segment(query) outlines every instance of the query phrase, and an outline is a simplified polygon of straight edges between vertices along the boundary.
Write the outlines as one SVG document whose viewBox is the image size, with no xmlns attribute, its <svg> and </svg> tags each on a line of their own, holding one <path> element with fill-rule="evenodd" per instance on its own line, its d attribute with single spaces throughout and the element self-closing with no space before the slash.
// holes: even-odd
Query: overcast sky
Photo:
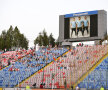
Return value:
<svg viewBox="0 0 108 90">
<path fill-rule="evenodd" d="M 44 27 L 48 34 L 48 36 L 51 32 L 57 40 L 59 33 L 59 15 L 67 14 L 72 13 L 82 12 L 86 11 L 99 10 L 103 9 L 107 11 L 108 11 L 108 0 L 0 0 L 0 35 L 2 31 L 2 30 L 6 30 L 12 25 L 13 27 L 18 26 L 19 29 L 21 33 L 22 33 L 28 38 L 29 42 L 29 46 L 33 46 L 33 42 L 34 40 L 37 36 L 39 32 L 43 31 Z"/>
</svg>

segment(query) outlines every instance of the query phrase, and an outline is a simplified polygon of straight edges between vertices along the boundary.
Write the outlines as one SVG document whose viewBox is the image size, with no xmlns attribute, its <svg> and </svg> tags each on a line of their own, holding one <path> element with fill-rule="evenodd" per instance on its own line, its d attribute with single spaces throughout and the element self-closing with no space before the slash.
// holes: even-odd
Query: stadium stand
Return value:
<svg viewBox="0 0 108 90">
<path fill-rule="evenodd" d="M 107 75 L 108 77 L 108 70 L 107 72 L 108 66 L 108 57 L 103 61 L 101 62 L 103 63 L 101 63 L 87 76 L 83 81 L 78 84 L 79 87 L 82 88 L 94 89 L 101 88 L 102 85 L 106 90 L 108 87 L 108 83 L 107 85 L 108 80 Z"/>
<path fill-rule="evenodd" d="M 53 61 L 58 57 L 67 51 L 69 49 L 57 48 L 59 49 L 55 48 L 49 49 L 49 50 L 45 48 L 46 49 L 40 49 L 34 53 L 33 52 L 31 53 L 26 54 L 25 57 L 22 58 L 17 61 L 13 64 L 12 64 L 5 68 L 0 71 L 0 87 L 13 87 L 21 82 L 32 75 L 33 74 L 45 66 L 49 63 Z"/>
<path fill-rule="evenodd" d="M 105 61 L 106 59 L 105 60 L 101 58 L 104 57 L 108 52 L 108 45 L 97 45 L 95 46 L 90 46 L 78 47 L 74 48 L 57 60 L 56 60 L 52 63 L 43 69 L 39 71 L 34 75 L 24 81 L 20 84 L 20 87 L 24 87 L 29 84 L 32 87 L 33 84 L 36 83 L 36 87 L 39 88 L 40 84 L 43 83 L 45 85 L 44 88 L 64 88 L 65 82 L 66 79 L 66 85 L 68 88 L 72 86 L 73 84 L 74 86 L 74 87 L 78 85 L 82 88 L 83 88 L 87 87 L 87 83 L 85 78 L 86 78 L 88 74 L 89 75 L 88 71 L 89 72 L 98 62 L 101 63 L 100 60 Z M 82 80 L 84 84 L 86 84 L 86 86 L 83 86 L 81 80 Z M 100 86 L 95 86 L 95 88 L 97 88 Z M 93 69 L 99 68 L 98 67 L 97 65 L 96 68 Z M 86 73 L 86 77 L 83 77 L 85 75 Z M 84 82 L 83 80 L 84 78 L 85 80 Z M 90 88 L 92 86 L 91 84 Z M 81 85 L 80 83 L 81 81 Z"/>
<path fill-rule="evenodd" d="M 27 54 L 31 53 L 33 51 L 29 50 L 27 51 L 25 50 L 22 50 L 18 51 L 8 51 L 4 53 L 0 54 L 0 69 L 1 69 L 13 63 L 15 63 L 15 61 L 23 57 Z"/>
</svg>

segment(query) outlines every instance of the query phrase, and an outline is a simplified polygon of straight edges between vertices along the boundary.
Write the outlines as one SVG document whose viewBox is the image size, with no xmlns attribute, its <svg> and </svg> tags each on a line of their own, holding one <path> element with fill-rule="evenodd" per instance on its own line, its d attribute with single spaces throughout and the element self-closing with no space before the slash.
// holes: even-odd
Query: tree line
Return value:
<svg viewBox="0 0 108 90">
<path fill-rule="evenodd" d="M 21 34 L 17 26 L 16 26 L 14 29 L 11 25 L 8 30 L 3 30 L 1 34 L 0 35 L 0 50 L 4 50 L 6 48 L 8 50 L 14 48 L 23 48 L 28 49 L 28 45 L 29 43 L 28 39 L 23 35 L 25 34 Z M 59 44 L 58 41 L 55 41 L 55 37 L 54 39 L 52 32 L 48 37 L 46 30 L 45 32 L 45 28 L 43 31 L 39 33 L 39 35 L 35 38 L 34 43 L 35 47 L 37 43 L 39 46 L 46 46 L 51 45 L 53 48 L 54 46 Z M 101 44 L 104 40 L 107 40 L 108 42 L 108 34 L 105 38 L 100 41 Z"/>
<path fill-rule="evenodd" d="M 25 34 L 21 34 L 17 26 L 16 26 L 14 29 L 11 25 L 8 30 L 3 30 L 0 36 L 0 49 L 3 50 L 6 48 L 8 50 L 14 48 L 21 48 L 19 47 L 23 48 L 28 49 L 28 45 L 29 41 L 28 40 L 24 35 Z"/>
<path fill-rule="evenodd" d="M 14 48 L 23 48 L 28 49 L 28 45 L 29 43 L 28 39 L 23 35 L 25 34 L 21 34 L 17 26 L 16 26 L 14 29 L 11 25 L 7 31 L 5 30 L 3 30 L 0 36 L 0 50 L 4 50 L 6 48 L 8 50 Z M 39 33 L 39 35 L 35 38 L 34 43 L 35 47 L 37 43 L 39 46 L 46 46 L 51 45 L 53 48 L 54 46 L 59 44 L 57 39 L 57 41 L 55 41 L 55 37 L 54 39 L 52 32 L 48 37 L 46 30 L 45 32 L 45 28 L 43 31 Z M 101 42 L 105 40 L 107 40 L 108 42 L 108 35 L 102 40 L 101 41 Z"/>
<path fill-rule="evenodd" d="M 4 50 L 5 49 L 9 50 L 15 48 L 13 49 L 19 48 L 23 48 L 28 49 L 28 45 L 29 43 L 28 39 L 23 35 L 25 34 L 21 34 L 20 31 L 17 26 L 16 26 L 14 29 L 11 25 L 8 30 L 3 30 L 1 34 L 0 35 L 0 50 Z M 48 37 L 46 30 L 45 32 L 45 28 L 43 31 L 39 33 L 39 35 L 35 38 L 34 43 L 35 47 L 37 43 L 39 46 L 46 46 L 51 45 L 53 47 L 59 43 L 55 41 L 55 37 L 54 39 L 52 32 Z"/>
<path fill-rule="evenodd" d="M 46 30 L 45 32 L 45 28 L 43 31 L 39 33 L 39 34 L 34 41 L 34 43 L 35 47 L 37 43 L 39 46 L 46 46 L 51 45 L 52 47 L 56 46 L 54 45 L 58 43 L 56 42 L 55 41 L 55 37 L 54 39 L 52 32 L 48 37 Z"/>
</svg>

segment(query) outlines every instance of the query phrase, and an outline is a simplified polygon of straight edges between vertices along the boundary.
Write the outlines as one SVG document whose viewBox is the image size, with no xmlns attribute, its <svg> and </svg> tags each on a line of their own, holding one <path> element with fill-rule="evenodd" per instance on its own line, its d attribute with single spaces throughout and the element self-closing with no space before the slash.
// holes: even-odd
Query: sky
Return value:
<svg viewBox="0 0 108 90">
<path fill-rule="evenodd" d="M 29 41 L 29 45 L 30 47 L 34 45 L 33 42 L 37 35 L 45 29 L 48 35 L 50 35 L 51 32 L 56 40 L 57 39 L 59 35 L 59 15 L 62 15 L 72 13 L 82 12 L 96 10 L 106 10 L 108 13 L 108 0 L 0 0 L 0 35 L 3 29 L 4 30 L 8 30 L 11 24 L 13 27 L 17 26 L 19 28 L 20 32 L 24 34 L 28 39 Z"/>
</svg>

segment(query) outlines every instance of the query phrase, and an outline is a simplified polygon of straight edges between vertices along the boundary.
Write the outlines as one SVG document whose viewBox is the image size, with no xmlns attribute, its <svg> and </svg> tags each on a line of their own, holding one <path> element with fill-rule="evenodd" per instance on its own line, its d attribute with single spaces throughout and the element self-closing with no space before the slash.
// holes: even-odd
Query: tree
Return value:
<svg viewBox="0 0 108 90">
<path fill-rule="evenodd" d="M 43 37 L 41 33 L 42 32 L 40 32 L 36 39 L 34 40 L 34 44 L 36 47 L 36 44 L 40 44 L 38 45 L 41 46 L 43 45 Z"/>
<path fill-rule="evenodd" d="M 6 48 L 8 49 L 12 47 L 13 45 L 13 27 L 11 25 L 8 31 L 7 30 L 6 41 L 6 46 L 7 44 Z"/>
<path fill-rule="evenodd" d="M 7 31 L 3 30 L 1 36 L 2 39 L 1 44 L 2 48 L 0 49 L 4 50 L 6 47 L 6 32 Z"/>
<path fill-rule="evenodd" d="M 39 46 L 42 46 L 43 44 L 43 37 L 41 33 L 39 33 L 38 42 Z"/>
<path fill-rule="evenodd" d="M 19 38 L 20 36 L 20 32 L 18 28 L 16 27 L 18 26 L 16 26 L 13 32 L 13 46 L 16 47 L 20 47 L 20 42 L 19 44 L 20 40 Z"/>
<path fill-rule="evenodd" d="M 39 34 L 34 41 L 34 45 L 36 46 L 36 44 L 39 44 L 39 46 L 43 46 L 41 45 L 45 46 L 49 45 L 49 44 L 53 46 L 54 48 L 55 44 L 55 40 L 51 32 L 50 36 L 48 36 L 46 30 L 45 32 L 45 28 L 43 31 L 39 33 Z"/>
<path fill-rule="evenodd" d="M 59 43 L 59 36 L 58 38 L 55 42 L 55 43 L 58 47 Z"/>
<path fill-rule="evenodd" d="M 37 45 L 39 41 L 39 37 L 38 37 L 34 40 L 34 44 L 36 47 L 36 43 Z"/>
<path fill-rule="evenodd" d="M 16 26 L 13 32 L 13 40 L 14 38 L 13 42 L 13 46 L 18 48 L 21 47 L 27 49 L 28 49 L 28 42 L 29 42 L 26 37 L 22 34 L 20 32 L 18 28 L 16 27 L 18 26 Z"/>
<path fill-rule="evenodd" d="M 22 34 L 20 34 L 19 37 L 19 43 L 20 47 L 27 49 L 28 49 L 28 42 L 29 42 L 26 37 Z"/>
<path fill-rule="evenodd" d="M 53 48 L 55 45 L 55 39 L 53 37 L 52 32 L 49 37 L 49 44 L 52 45 Z"/>
<path fill-rule="evenodd" d="M 47 35 L 47 33 L 44 28 L 43 32 L 43 36 L 42 40 L 43 42 L 43 46 L 45 46 L 49 45 L 49 39 Z"/>
<path fill-rule="evenodd" d="M 45 46 L 49 45 L 49 39 L 47 35 L 47 32 L 45 30 L 45 28 L 41 34 L 41 31 L 34 41 L 34 45 L 36 46 L 36 44 L 39 44 L 39 46 L 43 46 L 41 45 Z"/>
<path fill-rule="evenodd" d="M 2 43 L 3 41 L 3 39 L 0 34 L 0 49 L 4 48 L 3 47 Z"/>
<path fill-rule="evenodd" d="M 14 47 L 17 48 L 21 47 L 27 49 L 28 47 L 28 41 L 26 37 L 22 34 L 20 32 L 17 26 L 13 29 L 13 28 L 11 25 L 10 27 L 7 31 L 7 33 L 4 29 L 4 32 L 3 30 L 0 36 L 0 49 L 4 50 L 6 48 L 8 50 Z"/>
</svg>

